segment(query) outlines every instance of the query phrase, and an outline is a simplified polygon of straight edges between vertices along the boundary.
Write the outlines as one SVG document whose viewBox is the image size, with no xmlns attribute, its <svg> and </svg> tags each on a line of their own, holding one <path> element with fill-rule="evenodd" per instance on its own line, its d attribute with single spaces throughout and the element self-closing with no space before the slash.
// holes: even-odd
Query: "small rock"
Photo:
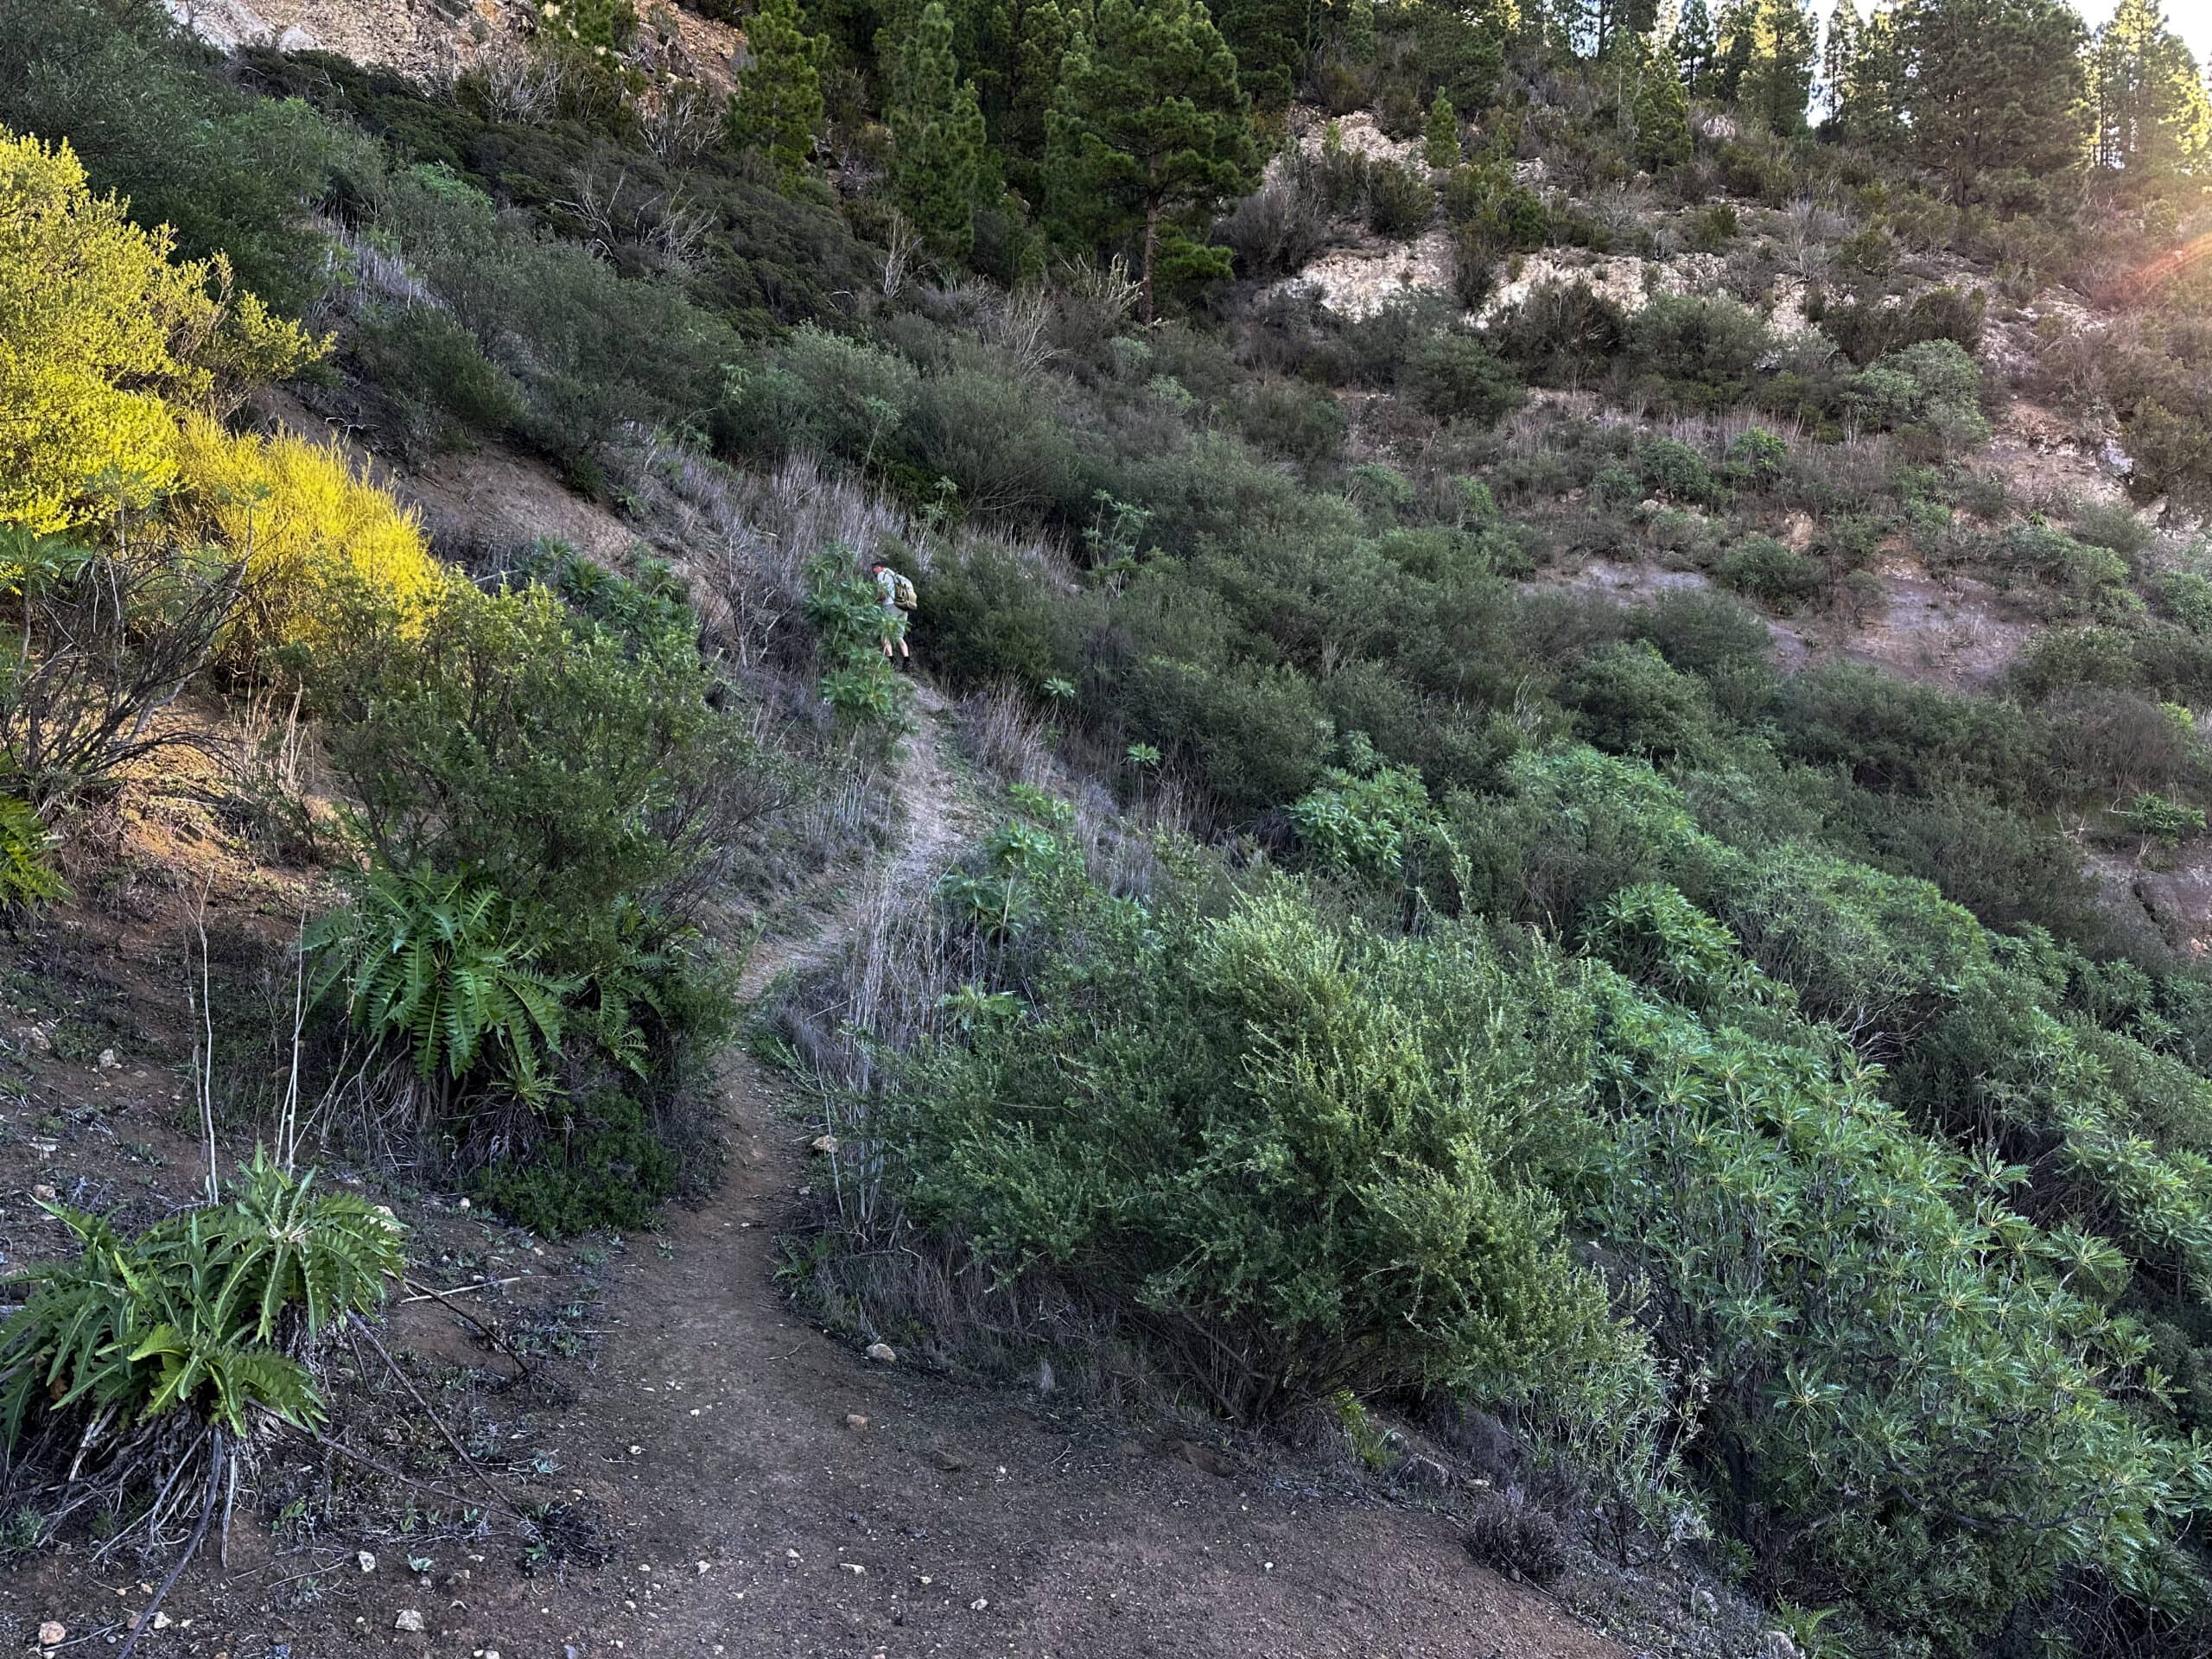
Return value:
<svg viewBox="0 0 2212 1659">
<path fill-rule="evenodd" d="M 988 1605 L 988 1599 L 980 1598 L 969 1603 L 969 1611 L 979 1612 L 987 1609 Z"/>
<path fill-rule="evenodd" d="M 34 1185 L 31 1190 L 33 1198 L 37 1200 L 47 1202 L 54 1201 L 58 1196 L 55 1187 L 49 1184 L 41 1183 Z"/>
<path fill-rule="evenodd" d="M 1791 1637 L 1785 1630 L 1771 1630 L 1765 1633 L 1759 1653 L 1759 1659 L 1801 1659 L 1801 1652 Z"/>
<path fill-rule="evenodd" d="M 424 1617 L 419 1610 L 410 1608 L 402 1610 L 397 1613 L 393 1628 L 397 1632 L 422 1633 L 425 1629 Z"/>
<path fill-rule="evenodd" d="M 865 1433 L 869 1426 L 869 1419 L 865 1414 L 858 1413 L 848 1413 L 844 1420 L 848 1428 L 855 1433 Z"/>
<path fill-rule="evenodd" d="M 959 1472 L 967 1467 L 966 1460 L 952 1452 L 939 1447 L 932 1452 L 932 1459 L 939 1469 L 946 1472 Z"/>
<path fill-rule="evenodd" d="M 457 1204 L 457 1209 L 462 1211 L 468 1211 L 471 1208 L 471 1201 L 466 1198 L 461 1198 Z"/>
<path fill-rule="evenodd" d="M 866 1351 L 866 1357 L 874 1361 L 887 1363 L 895 1363 L 897 1357 L 895 1350 L 887 1343 L 878 1342 L 868 1346 Z"/>
<path fill-rule="evenodd" d="M 97 1059 L 98 1069 L 104 1071 L 121 1069 L 121 1063 L 112 1047 L 102 1050 Z"/>
<path fill-rule="evenodd" d="M 1693 1591 L 1690 1604 L 1691 1611 L 1699 1617 L 1709 1620 L 1718 1617 L 1718 1602 L 1710 1591 L 1701 1588 Z"/>
<path fill-rule="evenodd" d="M 50 1648 L 59 1646 L 67 1637 L 67 1627 L 59 1622 L 50 1620 L 41 1624 L 38 1633 L 38 1641 L 41 1647 Z"/>
<path fill-rule="evenodd" d="M 834 1135 L 825 1134 L 817 1137 L 810 1143 L 812 1150 L 818 1154 L 828 1154 L 836 1153 L 839 1142 Z"/>
<path fill-rule="evenodd" d="M 377 1557 L 372 1552 L 364 1549 L 358 1552 L 356 1559 L 360 1571 L 365 1574 L 374 1573 L 378 1564 Z"/>
<path fill-rule="evenodd" d="M 1453 1484 L 1451 1471 L 1438 1459 L 1419 1453 L 1409 1453 L 1391 1471 L 1391 1479 L 1400 1485 L 1427 1492 L 1439 1492 L 1449 1490 Z"/>
</svg>

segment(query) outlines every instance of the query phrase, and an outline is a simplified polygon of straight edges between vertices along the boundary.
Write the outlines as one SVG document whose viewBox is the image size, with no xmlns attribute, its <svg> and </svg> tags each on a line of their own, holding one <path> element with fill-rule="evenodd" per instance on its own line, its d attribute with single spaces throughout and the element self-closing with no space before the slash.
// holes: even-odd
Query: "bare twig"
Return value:
<svg viewBox="0 0 2212 1659">
<path fill-rule="evenodd" d="M 448 1298 L 505 1286 L 533 1275 L 524 1274 L 501 1278 L 486 1279 L 442 1291 L 407 1280 L 401 1281 L 409 1288 L 421 1294 L 400 1298 L 400 1306 L 433 1299 L 445 1303 Z"/>
<path fill-rule="evenodd" d="M 518 1515 L 523 1512 L 515 1501 L 495 1484 L 480 1464 L 467 1450 L 397 1364 L 367 1324 L 356 1313 L 352 1316 L 353 1325 L 380 1356 L 390 1370 L 473 1475 L 509 1510 Z"/>
<path fill-rule="evenodd" d="M 202 1542 L 214 1513 L 216 1494 L 221 1484 L 226 1463 L 226 1440 L 220 1429 L 213 1430 L 214 1446 L 208 1481 L 197 1523 L 183 1551 L 148 1604 L 137 1616 L 130 1633 L 118 1659 L 129 1659 L 142 1635 L 153 1625 L 154 1615 Z"/>
</svg>

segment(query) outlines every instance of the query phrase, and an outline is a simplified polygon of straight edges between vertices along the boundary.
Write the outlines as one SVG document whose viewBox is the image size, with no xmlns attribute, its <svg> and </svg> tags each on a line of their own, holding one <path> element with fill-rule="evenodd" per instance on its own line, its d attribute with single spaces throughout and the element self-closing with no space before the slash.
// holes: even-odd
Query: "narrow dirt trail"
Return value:
<svg viewBox="0 0 2212 1659">
<path fill-rule="evenodd" d="M 784 971 L 827 960 L 851 937 L 857 919 L 864 912 L 874 887 L 912 893 L 926 891 L 963 845 L 963 806 L 956 782 L 944 759 L 951 707 L 935 689 L 919 681 L 912 683 L 919 725 L 907 741 L 894 777 L 906 815 L 899 843 L 891 860 L 870 874 L 868 882 L 810 933 L 803 937 L 768 941 L 756 948 L 739 982 L 740 1001 L 751 1003 Z"/>
<path fill-rule="evenodd" d="M 676 1213 L 661 1239 L 634 1241 L 612 1275 L 606 1345 L 561 1444 L 566 1481 L 602 1509 L 615 1555 L 605 1567 L 490 1592 L 447 1635 L 562 1659 L 625 1653 L 899 1659 L 918 1655 L 1129 1656 L 1499 1659 L 1612 1659 L 1623 1650 L 1568 1619 L 1542 1596 L 1472 1567 L 1445 1517 L 1347 1501 L 1257 1470 L 1209 1472 L 1136 1443 L 1105 1414 L 1060 1414 L 1048 1396 L 982 1389 L 865 1357 L 798 1318 L 774 1284 L 778 1230 L 793 1218 L 807 1175 L 806 1135 L 753 1060 L 741 1053 L 730 1060 L 724 1090 L 731 1154 L 722 1192 L 702 1210 Z M 909 823 L 887 879 L 924 893 L 974 827 L 944 758 L 949 710 L 925 690 L 922 727 L 900 771 Z M 744 984 L 753 997 L 785 969 L 823 959 L 849 936 L 865 893 L 807 938 L 761 951 Z"/>
</svg>

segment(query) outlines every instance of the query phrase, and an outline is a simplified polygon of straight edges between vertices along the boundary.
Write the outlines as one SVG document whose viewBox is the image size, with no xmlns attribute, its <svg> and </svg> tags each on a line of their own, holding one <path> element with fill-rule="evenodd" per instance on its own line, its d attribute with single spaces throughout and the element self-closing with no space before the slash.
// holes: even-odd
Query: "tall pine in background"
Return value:
<svg viewBox="0 0 2212 1659">
<path fill-rule="evenodd" d="M 1215 24 L 1236 56 L 1241 85 L 1256 108 L 1277 111 L 1288 106 L 1304 69 L 1307 41 L 1315 19 L 1311 16 L 1315 0 L 1208 0 Z"/>
<path fill-rule="evenodd" d="M 1717 49 L 1714 23 L 1707 0 L 1686 0 L 1674 33 L 1673 49 L 1686 91 L 1692 95 L 1710 95 Z"/>
<path fill-rule="evenodd" d="M 2156 0 L 2121 0 L 2112 18 L 2097 32 L 2088 66 L 2094 114 L 2094 160 L 2098 168 L 2138 198 L 2205 168 L 2212 140 L 2212 111 L 2197 65 L 2184 42 L 2172 31 Z"/>
<path fill-rule="evenodd" d="M 1883 0 L 1879 1 L 1857 29 L 1853 53 L 1846 71 L 1835 121 L 1840 137 L 1881 149 L 1893 147 L 1901 138 L 1905 86 L 1903 53 L 1894 13 Z"/>
<path fill-rule="evenodd" d="M 932 251 L 941 256 L 963 257 L 973 244 L 975 207 L 995 193 L 985 127 L 974 83 L 959 79 L 950 19 L 940 0 L 929 0 L 889 56 L 887 122 L 893 144 L 889 180 L 893 199 Z"/>
<path fill-rule="evenodd" d="M 1848 88 L 1859 49 L 1859 23 L 1856 0 L 1837 0 L 1827 21 L 1821 50 L 1819 101 L 1826 123 L 1840 131 Z"/>
<path fill-rule="evenodd" d="M 2024 207 L 2079 168 L 2087 156 L 2088 120 L 2083 51 L 2087 30 L 2065 0 L 1903 0 L 1896 13 L 1906 124 L 1897 135 L 1901 154 L 1943 178 L 1955 203 L 1996 201 Z"/>
<path fill-rule="evenodd" d="M 759 152 L 767 159 L 786 189 L 804 175 L 824 112 L 819 73 L 827 41 L 806 33 L 798 0 L 764 0 L 747 28 L 746 47 L 749 60 L 741 71 L 726 112 L 726 127 L 733 149 Z"/>
<path fill-rule="evenodd" d="M 1723 42 L 1723 60 L 1732 67 L 1735 96 L 1743 108 L 1778 134 L 1790 134 L 1805 129 L 1814 83 L 1817 29 L 1804 0 L 1751 0 L 1732 11 L 1729 38 Z"/>
<path fill-rule="evenodd" d="M 1068 53 L 1046 124 L 1046 208 L 1048 230 L 1063 244 L 1092 253 L 1127 251 L 1136 256 L 1144 318 L 1154 318 L 1160 289 L 1184 278 L 1228 276 L 1230 254 L 1203 239 L 1216 213 L 1257 184 L 1261 164 L 1233 55 L 1198 0 L 1100 0 L 1090 34 L 1079 35 Z"/>
<path fill-rule="evenodd" d="M 1639 164 L 1656 174 L 1689 161 L 1694 145 L 1688 122 L 1688 98 L 1680 69 L 1670 48 L 1663 41 L 1649 46 L 1638 39 L 1638 62 L 1631 110 L 1635 153 Z"/>
</svg>

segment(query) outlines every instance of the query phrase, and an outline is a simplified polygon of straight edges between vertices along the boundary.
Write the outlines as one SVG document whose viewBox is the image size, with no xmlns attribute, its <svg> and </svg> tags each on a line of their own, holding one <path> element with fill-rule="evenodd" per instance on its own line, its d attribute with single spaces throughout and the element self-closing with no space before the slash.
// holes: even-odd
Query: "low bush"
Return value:
<svg viewBox="0 0 2212 1659">
<path fill-rule="evenodd" d="M 641 1104 L 623 1092 L 603 1089 L 566 1105 L 526 1164 L 494 1165 L 480 1173 L 474 1187 L 480 1200 L 517 1224 L 550 1239 L 605 1229 L 627 1232 L 650 1230 L 659 1224 L 662 1208 L 679 1185 L 678 1155 L 652 1130 Z"/>
<path fill-rule="evenodd" d="M 1567 1561 L 1564 1541 L 1556 1519 L 1516 1492 L 1486 1497 L 1468 1518 L 1464 1542 L 1470 1554 L 1478 1561 L 1497 1572 L 1542 1586 L 1553 1584 L 1565 1571 Z"/>
<path fill-rule="evenodd" d="M 1366 215 L 1370 229 L 1376 235 L 1396 240 L 1408 239 L 1427 227 L 1434 213 L 1435 194 L 1416 169 L 1385 162 L 1370 163 L 1365 176 Z"/>
<path fill-rule="evenodd" d="M 1632 388 L 1660 406 L 1713 410 L 1728 408 L 1744 400 L 1750 388 L 1753 371 L 1770 345 L 1766 325 L 1758 314 L 1732 298 L 1655 293 L 1625 325 L 1623 341 Z"/>
<path fill-rule="evenodd" d="M 393 402 L 404 441 L 409 447 L 437 450 L 467 447 L 480 438 L 499 435 L 522 422 L 525 406 L 511 377 L 486 359 L 474 335 L 435 306 L 412 303 L 370 313 L 359 321 L 348 344 L 353 355 L 370 380 Z"/>
<path fill-rule="evenodd" d="M 1788 613 L 1818 590 L 1824 575 L 1819 564 L 1772 537 L 1756 533 L 1741 537 L 1724 553 L 1714 568 L 1714 575 L 1731 589 L 1753 598 L 1771 609 Z"/>
<path fill-rule="evenodd" d="M 1520 405 L 1526 394 L 1513 368 L 1479 341 L 1464 334 L 1440 334 L 1419 349 L 1407 364 L 1401 384 L 1423 410 L 1441 420 L 1469 420 L 1485 426 L 1495 423 Z"/>
<path fill-rule="evenodd" d="M 1980 346 L 1986 299 L 1980 289 L 1942 287 L 1926 290 L 1904 305 L 1891 305 L 1875 299 L 1827 305 L 1819 322 L 1820 328 L 1856 364 L 1866 365 L 1910 346 L 1938 340 L 1952 341 L 1970 355 Z"/>
</svg>

